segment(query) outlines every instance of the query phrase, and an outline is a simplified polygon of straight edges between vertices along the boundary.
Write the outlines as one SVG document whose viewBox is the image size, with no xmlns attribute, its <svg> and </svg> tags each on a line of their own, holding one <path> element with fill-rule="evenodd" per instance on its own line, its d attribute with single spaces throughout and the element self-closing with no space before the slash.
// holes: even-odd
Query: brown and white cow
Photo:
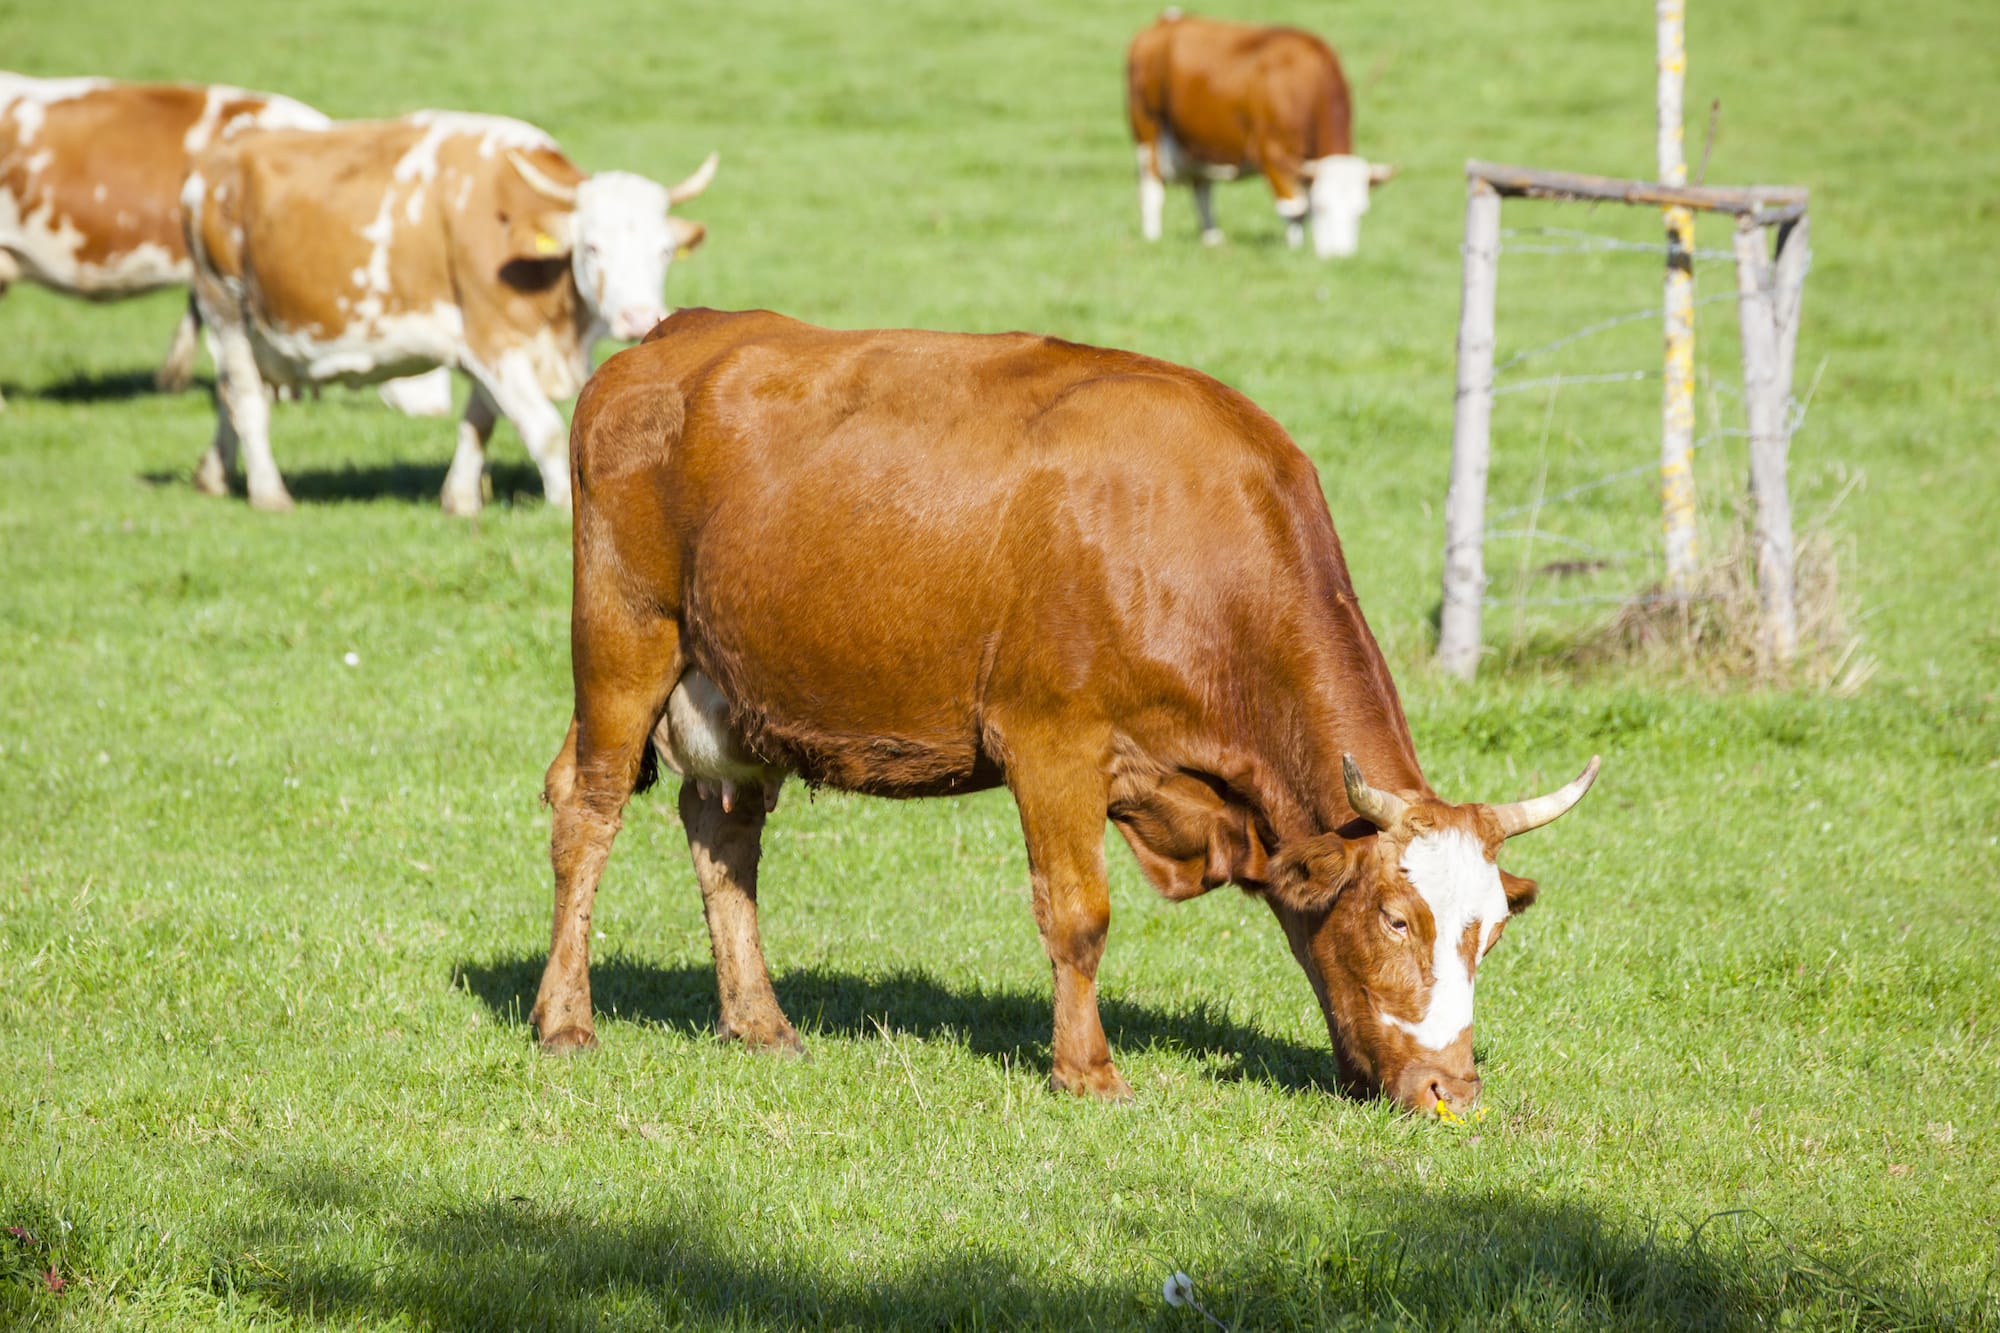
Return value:
<svg viewBox="0 0 2000 1333">
<path fill-rule="evenodd" d="M 1269 182 L 1291 246 L 1301 245 L 1308 224 L 1319 258 L 1353 255 L 1372 188 L 1393 176 L 1393 167 L 1370 163 L 1353 151 L 1351 95 L 1337 56 L 1323 40 L 1307 31 L 1192 18 L 1170 9 L 1133 39 L 1127 55 L 1128 118 L 1137 147 L 1142 232 L 1146 240 L 1159 239 L 1166 183 L 1184 181 L 1191 185 L 1205 244 L 1223 241 L 1212 210 L 1211 182 L 1259 172 Z"/>
<path fill-rule="evenodd" d="M 590 372 L 590 348 L 602 335 L 635 340 L 666 314 L 661 297 L 671 259 L 702 242 L 703 225 L 670 215 L 671 206 L 699 194 L 714 176 L 715 156 L 673 188 L 624 172 L 581 173 L 544 131 L 515 119 L 429 110 L 391 121 L 343 122 L 321 132 L 248 135 L 195 158 L 183 194 L 197 303 L 217 342 L 218 435 L 195 475 L 199 489 L 222 495 L 240 443 L 253 505 L 288 510 L 292 502 L 271 456 L 264 384 L 375 383 L 439 365 L 464 372 L 473 382 L 441 500 L 448 513 L 479 511 L 485 446 L 498 415 L 511 420 L 540 470 L 548 501 L 568 507 L 569 475 L 563 419 L 550 399 L 575 394 Z"/>
<path fill-rule="evenodd" d="M 1551 822 L 1584 796 L 1598 762 L 1555 794 L 1503 805 L 1445 803 L 1424 780 L 1393 682 L 1357 602 L 1316 471 L 1276 422 L 1241 395 L 1200 373 L 1138 355 L 1033 336 L 826 331 L 767 312 L 681 311 L 599 369 L 580 398 L 574 421 L 573 724 L 547 776 L 555 889 L 552 947 L 533 1014 L 543 1048 L 559 1052 L 595 1043 L 587 958 L 594 893 L 627 799 L 663 763 L 684 775 L 679 798 L 715 951 L 723 1034 L 757 1046 L 799 1047 L 766 972 L 755 918 L 760 836 L 785 775 L 844 790 L 907 798 L 1009 787 L 1025 833 L 1036 917 L 1054 974 L 1053 1084 L 1078 1093 L 1126 1096 L 1097 1013 L 1095 978 L 1109 923 L 1103 823 L 1116 824 L 1157 890 L 1183 900 L 1230 881 L 1269 903 L 1320 1001 L 1344 1079 L 1422 1109 L 1465 1106 L 1479 1088 L 1472 1053 L 1473 976 L 1507 921 L 1537 890 L 1494 864 L 1504 839 Z"/>
<path fill-rule="evenodd" d="M 66 294 L 104 302 L 188 284 L 191 272 L 181 224 L 179 195 L 188 157 L 254 128 L 323 128 L 326 116 L 289 98 L 222 85 L 134 84 L 95 78 L 36 78 L 0 71 L 0 293 L 12 280 L 25 279 Z M 180 323 L 157 379 L 164 389 L 184 388 L 192 372 L 198 331 L 192 306 Z"/>
</svg>

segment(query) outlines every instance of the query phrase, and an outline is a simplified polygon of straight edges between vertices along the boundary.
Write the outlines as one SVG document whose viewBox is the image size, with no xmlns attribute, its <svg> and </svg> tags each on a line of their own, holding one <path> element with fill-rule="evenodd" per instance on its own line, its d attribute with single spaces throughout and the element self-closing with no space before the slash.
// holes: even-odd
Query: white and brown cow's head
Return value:
<svg viewBox="0 0 2000 1333">
<path fill-rule="evenodd" d="M 1596 777 L 1600 762 L 1594 757 L 1580 776 L 1553 794 L 1505 805 L 1452 805 L 1422 794 L 1388 792 L 1369 787 L 1351 756 L 1343 771 L 1349 804 L 1376 832 L 1356 838 L 1329 832 L 1282 851 L 1270 868 L 1268 897 L 1321 1001 L 1344 1079 L 1358 1090 L 1381 1091 L 1414 1110 L 1465 1109 L 1477 1096 L 1480 1084 L 1473 1060 L 1473 998 L 1475 972 L 1511 917 L 1535 901 L 1536 884 L 1498 869 L 1496 858 L 1504 839 L 1546 825 L 1578 803 Z"/>
<path fill-rule="evenodd" d="M 1304 171 L 1308 181 L 1307 213 L 1316 255 L 1321 259 L 1352 256 L 1357 250 L 1361 220 L 1370 207 L 1372 190 L 1393 178 L 1397 168 L 1350 154 L 1340 154 L 1320 158 L 1306 164 Z"/>
<path fill-rule="evenodd" d="M 604 171 L 570 186 L 550 177 L 519 151 L 510 151 L 507 157 L 523 180 L 550 206 L 535 215 L 515 220 L 508 247 L 513 258 L 538 262 L 566 256 L 578 289 L 594 320 L 618 340 L 639 340 L 668 313 L 662 300 L 668 269 L 674 257 L 700 245 L 706 234 L 702 224 L 671 216 L 670 208 L 703 192 L 714 178 L 718 159 L 713 153 L 685 180 L 671 188 L 632 173 Z"/>
</svg>

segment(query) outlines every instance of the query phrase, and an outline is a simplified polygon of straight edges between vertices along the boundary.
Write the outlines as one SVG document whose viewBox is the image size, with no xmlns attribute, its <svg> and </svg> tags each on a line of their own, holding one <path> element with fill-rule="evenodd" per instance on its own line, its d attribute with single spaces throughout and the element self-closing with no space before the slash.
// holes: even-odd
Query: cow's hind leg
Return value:
<svg viewBox="0 0 2000 1333">
<path fill-rule="evenodd" d="M 156 388 L 162 392 L 175 393 L 185 390 L 192 381 L 201 328 L 199 312 L 191 294 L 186 307 L 176 326 L 167 354 L 155 377 Z"/>
<path fill-rule="evenodd" d="M 17 262 L 11 254 L 4 249 L 0 249 L 0 297 L 4 297 L 10 285 L 20 277 L 20 270 Z M 4 410 L 6 405 L 4 394 L 0 394 L 0 410 Z"/>
<path fill-rule="evenodd" d="M 735 801 L 733 810 L 726 809 L 722 792 L 688 777 L 682 784 L 678 802 L 701 892 L 714 955 L 721 1012 L 717 1031 L 723 1039 L 790 1053 L 803 1053 L 804 1046 L 775 997 L 765 960 L 757 920 L 757 878 L 766 813 L 762 799 Z"/>
<path fill-rule="evenodd" d="M 678 631 L 669 619 L 634 625 L 621 609 L 604 613 L 613 626 L 586 620 L 575 628 L 576 712 L 561 750 L 548 771 L 543 795 L 553 810 L 551 845 L 554 891 L 551 945 L 532 1016 L 543 1050 L 564 1054 L 596 1044 L 588 971 L 590 926 L 595 894 L 625 806 L 637 786 L 650 738 L 681 668 Z"/>
<path fill-rule="evenodd" d="M 1096 974 L 1104 950 L 1110 915 L 1103 842 L 1108 800 L 1102 765 L 1077 758 L 1090 752 L 1071 731 L 1037 755 L 1017 753 L 1009 762 L 1009 781 L 1019 809 L 1030 865 L 1035 917 L 1053 969 L 1054 1005 L 1051 1083 L 1056 1089 L 1108 1099 L 1128 1100 L 1131 1091 L 1111 1060 L 1097 1005 Z"/>
<path fill-rule="evenodd" d="M 290 511 L 294 505 L 272 457 L 269 438 L 270 402 L 247 335 L 241 328 L 216 328 L 218 425 L 215 440 L 196 470 L 195 485 L 207 494 L 227 494 L 227 478 L 240 443 L 250 501 L 257 508 L 273 511 Z"/>
</svg>

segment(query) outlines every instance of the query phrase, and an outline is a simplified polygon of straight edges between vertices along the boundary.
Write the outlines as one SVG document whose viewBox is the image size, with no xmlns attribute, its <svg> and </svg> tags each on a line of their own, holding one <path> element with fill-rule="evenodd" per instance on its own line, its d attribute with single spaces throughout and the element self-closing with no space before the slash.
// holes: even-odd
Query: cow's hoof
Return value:
<svg viewBox="0 0 2000 1333">
<path fill-rule="evenodd" d="M 228 496 L 229 491 L 227 475 L 221 464 L 212 455 L 207 457 L 199 464 L 192 477 L 192 483 L 196 491 L 204 495 L 220 497 Z"/>
<path fill-rule="evenodd" d="M 539 1041 L 539 1047 L 544 1054 L 564 1056 L 582 1053 L 595 1048 L 598 1040 L 590 1027 L 572 1026 L 542 1035 Z"/>
<path fill-rule="evenodd" d="M 736 1042 L 747 1048 L 787 1058 L 804 1058 L 807 1054 L 805 1044 L 788 1022 L 781 1018 L 775 1023 L 750 1024 L 739 1027 L 723 1022 L 718 1024 L 718 1038 L 725 1042 Z"/>
<path fill-rule="evenodd" d="M 295 504 L 291 496 L 283 490 L 277 492 L 262 494 L 252 493 L 249 498 L 252 506 L 261 511 L 273 513 L 291 513 L 295 508 Z"/>
<path fill-rule="evenodd" d="M 1220 229 L 1209 229 L 1202 231 L 1200 239 L 1202 244 L 1211 247 L 1223 245 L 1227 239 Z"/>
<path fill-rule="evenodd" d="M 462 495 L 447 491 L 441 495 L 441 506 L 444 514 L 451 517 L 468 518 L 475 518 L 481 513 L 483 506 L 482 499 L 476 491 L 469 496 Z"/>
<path fill-rule="evenodd" d="M 1130 1087 L 1112 1064 L 1107 1063 L 1094 1069 L 1069 1071 L 1058 1069 L 1052 1072 L 1050 1082 L 1053 1090 L 1113 1103 L 1131 1102 L 1133 1095 Z"/>
</svg>

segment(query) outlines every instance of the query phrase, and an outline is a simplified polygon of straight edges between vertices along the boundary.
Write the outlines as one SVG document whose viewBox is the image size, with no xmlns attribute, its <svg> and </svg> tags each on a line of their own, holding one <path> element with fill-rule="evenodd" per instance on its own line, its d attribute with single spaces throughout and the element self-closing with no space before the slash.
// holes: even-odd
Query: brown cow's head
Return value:
<svg viewBox="0 0 2000 1333">
<path fill-rule="evenodd" d="M 1377 831 L 1355 839 L 1328 832 L 1283 850 L 1270 867 L 1267 896 L 1319 996 L 1344 1078 L 1356 1088 L 1381 1091 L 1414 1110 L 1466 1109 L 1481 1086 L 1473 1064 L 1473 990 L 1477 966 L 1499 937 L 1508 918 L 1534 902 L 1536 884 L 1500 870 L 1494 861 L 1505 838 L 1546 825 L 1576 804 L 1594 781 L 1600 762 L 1594 757 L 1579 777 L 1553 794 L 1505 805 L 1453 805 L 1414 793 L 1392 793 L 1368 787 L 1352 757 L 1345 758 L 1344 776 L 1349 805 Z"/>
<path fill-rule="evenodd" d="M 594 318 L 615 337 L 627 341 L 641 338 L 668 313 L 661 300 L 671 259 L 698 246 L 706 236 L 703 225 L 669 215 L 671 206 L 699 195 L 714 177 L 718 158 L 712 153 L 692 175 L 674 187 L 665 187 L 645 177 L 617 171 L 597 173 L 572 186 L 552 180 L 520 152 L 509 152 L 509 160 L 524 181 L 553 207 L 525 223 L 510 245 L 514 258 L 544 260 L 567 256 L 579 291 Z"/>
</svg>

